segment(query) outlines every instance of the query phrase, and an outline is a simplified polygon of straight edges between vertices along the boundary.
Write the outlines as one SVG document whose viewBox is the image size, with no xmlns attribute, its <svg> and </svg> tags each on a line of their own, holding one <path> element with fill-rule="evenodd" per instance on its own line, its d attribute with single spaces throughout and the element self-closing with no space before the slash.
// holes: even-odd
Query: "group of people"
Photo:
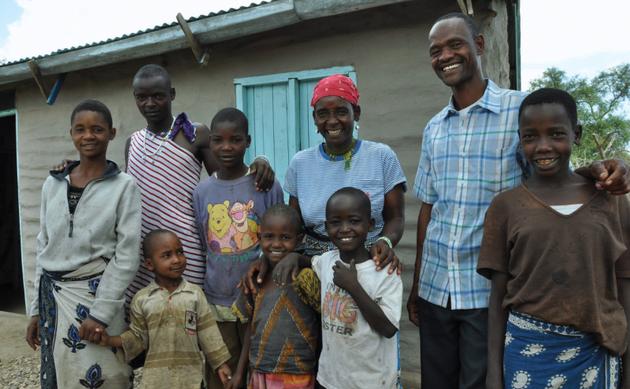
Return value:
<svg viewBox="0 0 630 389">
<path fill-rule="evenodd" d="M 41 348 L 41 387 L 46 388 L 131 388 L 132 366 L 143 366 L 142 388 L 350 389 L 400 387 L 400 326 L 403 289 L 395 249 L 403 234 L 405 177 L 395 153 L 387 145 L 353 137 L 361 113 L 358 90 L 350 78 L 338 74 L 320 80 L 312 94 L 313 120 L 324 141 L 293 156 L 282 187 L 264 156 L 248 167 L 243 160 L 251 141 L 247 117 L 235 107 L 219 110 L 208 126 L 191 122 L 185 112 L 173 117 L 171 105 L 176 93 L 165 68 L 146 64 L 133 78 L 133 94 L 147 127 L 132 134 L 125 146 L 126 173 L 107 157 L 107 146 L 117 133 L 108 107 L 96 100 L 83 100 L 70 114 L 70 135 L 80 159 L 52 172 L 43 185 L 34 295 L 26 338 L 32 349 Z M 429 52 L 434 73 L 453 91 L 450 103 L 425 126 L 414 192 L 420 200 L 414 280 L 407 303 L 410 320 L 420 328 L 422 388 L 630 388 L 630 363 L 627 359 L 630 298 L 630 171 L 626 163 L 616 160 L 598 162 L 574 172 L 570 168 L 571 147 L 582 137 L 574 99 L 564 91 L 546 88 L 527 94 L 503 89 L 482 76 L 479 59 L 485 42 L 470 17 L 454 12 L 438 19 L 429 32 Z M 210 177 L 199 182 L 203 165 Z M 290 197 L 285 206 L 283 188 Z"/>
</svg>

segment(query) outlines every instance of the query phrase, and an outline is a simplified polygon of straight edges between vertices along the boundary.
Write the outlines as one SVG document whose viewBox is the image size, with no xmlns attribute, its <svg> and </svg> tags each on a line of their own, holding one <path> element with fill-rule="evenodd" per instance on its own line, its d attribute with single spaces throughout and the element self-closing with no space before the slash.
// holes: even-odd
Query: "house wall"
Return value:
<svg viewBox="0 0 630 389">
<path fill-rule="evenodd" d="M 233 79 L 242 77 L 349 65 L 355 67 L 361 98 L 361 137 L 389 144 L 399 156 L 411 188 L 417 167 L 422 130 L 428 120 L 447 104 L 451 92 L 437 78 L 430 67 L 427 37 L 431 22 L 440 14 L 457 9 L 456 2 L 443 2 L 435 0 L 408 3 L 303 23 L 298 26 L 231 42 L 214 47 L 209 65 L 203 68 L 195 64 L 191 52 L 187 50 L 139 61 L 86 70 L 69 74 L 55 104 L 47 106 L 34 84 L 24 83 L 16 89 L 16 105 L 19 117 L 19 165 L 24 273 L 29 294 L 32 293 L 41 186 L 50 168 L 65 158 L 77 158 L 69 136 L 69 116 L 75 105 L 84 98 L 100 99 L 111 109 L 118 132 L 116 139 L 110 145 L 109 158 L 122 165 L 125 140 L 133 131 L 143 127 L 143 120 L 135 106 L 130 85 L 134 72 L 143 64 L 154 62 L 167 66 L 178 95 L 173 104 L 174 112 L 187 111 L 193 120 L 208 123 L 218 109 L 235 104 Z M 415 243 L 415 226 L 418 204 L 409 190 L 407 194 L 406 231 L 402 244 L 411 248 Z M 488 52 L 487 56 L 498 62 L 507 61 L 507 53 Z M 403 262 L 412 263 L 415 258 L 403 258 Z"/>
</svg>

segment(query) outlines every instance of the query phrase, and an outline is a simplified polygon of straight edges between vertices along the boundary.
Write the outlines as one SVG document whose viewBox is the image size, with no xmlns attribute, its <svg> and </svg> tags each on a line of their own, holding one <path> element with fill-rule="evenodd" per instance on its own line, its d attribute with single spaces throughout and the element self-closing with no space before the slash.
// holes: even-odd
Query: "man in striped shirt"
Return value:
<svg viewBox="0 0 630 389">
<path fill-rule="evenodd" d="M 484 41 L 471 18 L 458 12 L 440 17 L 429 33 L 431 63 L 436 74 L 453 91 L 449 105 L 431 119 L 424 130 L 421 154 L 414 189 L 422 204 L 418 219 L 417 252 L 413 285 L 407 305 L 411 321 L 420 327 L 422 386 L 429 389 L 484 388 L 486 371 L 488 304 L 491 284 L 476 272 L 485 213 L 493 197 L 498 193 L 520 184 L 522 171 L 517 162 L 518 131 L 518 110 L 525 93 L 500 88 L 491 81 L 483 78 L 479 58 L 484 49 Z M 600 179 L 598 185 L 614 194 L 628 192 L 627 166 L 619 161 L 603 161 L 580 173 Z"/>
<path fill-rule="evenodd" d="M 140 68 L 133 79 L 133 92 L 137 107 L 146 121 L 146 128 L 133 133 L 127 140 L 125 151 L 127 173 L 134 177 L 140 189 L 142 205 L 142 236 L 154 229 L 167 229 L 175 232 L 181 240 L 188 263 L 184 275 L 187 280 L 199 286 L 203 286 L 205 271 L 205 253 L 197 231 L 192 202 L 192 194 L 199 182 L 203 163 L 209 175 L 216 170 L 218 165 L 209 149 L 209 130 L 206 125 L 199 123 L 192 123 L 184 112 L 174 117 L 172 111 L 172 102 L 175 98 L 175 90 L 171 85 L 170 74 L 160 65 L 149 64 Z M 265 159 L 256 159 L 251 167 L 251 171 L 256 177 L 257 190 L 266 190 L 274 184 L 274 173 Z M 126 293 L 128 303 L 137 291 L 149 284 L 154 275 L 142 264 Z"/>
</svg>

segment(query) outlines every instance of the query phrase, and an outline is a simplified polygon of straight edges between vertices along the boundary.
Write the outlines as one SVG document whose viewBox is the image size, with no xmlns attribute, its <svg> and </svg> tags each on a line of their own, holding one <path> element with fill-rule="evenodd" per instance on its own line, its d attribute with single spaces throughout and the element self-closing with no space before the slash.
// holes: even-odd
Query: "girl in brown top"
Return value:
<svg viewBox="0 0 630 389">
<path fill-rule="evenodd" d="M 630 389 L 630 358 L 621 358 L 628 350 L 628 319 L 630 312 L 630 207 L 628 196 L 615 196 L 594 190 L 592 183 L 571 171 L 569 164 L 572 144 L 579 144 L 582 129 L 577 123 L 576 103 L 568 93 L 555 89 L 540 89 L 529 95 L 522 103 L 519 113 L 519 132 L 521 145 L 529 166 L 529 176 L 522 185 L 499 195 L 492 202 L 486 216 L 478 272 L 492 280 L 492 287 L 489 309 L 488 342 L 489 363 L 487 377 L 488 388 L 619 388 Z"/>
</svg>

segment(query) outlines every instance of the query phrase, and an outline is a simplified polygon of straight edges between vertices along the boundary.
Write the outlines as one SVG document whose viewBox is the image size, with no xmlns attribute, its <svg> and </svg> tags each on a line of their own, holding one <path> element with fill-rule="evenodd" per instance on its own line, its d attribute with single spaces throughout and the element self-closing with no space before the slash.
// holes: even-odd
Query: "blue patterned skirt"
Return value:
<svg viewBox="0 0 630 389">
<path fill-rule="evenodd" d="M 41 356 L 41 369 L 40 380 L 42 389 L 109 388 L 123 389 L 131 387 L 131 370 L 125 362 L 122 351 L 96 345 L 80 339 L 79 331 L 82 321 L 88 317 L 89 310 L 94 300 L 101 277 L 106 266 L 105 261 L 97 260 L 71 272 L 49 272 L 44 270 L 40 278 L 39 297 Z M 117 335 L 125 327 L 122 306 L 119 314 L 106 329 L 110 335 Z"/>
<path fill-rule="evenodd" d="M 607 349 L 596 343 L 592 335 L 579 331 L 572 327 L 552 324 L 518 312 L 510 312 L 506 329 L 504 355 L 504 385 L 506 389 L 523 389 L 527 388 L 546 389 L 619 389 L 620 373 L 620 358 L 611 354 Z"/>
</svg>

